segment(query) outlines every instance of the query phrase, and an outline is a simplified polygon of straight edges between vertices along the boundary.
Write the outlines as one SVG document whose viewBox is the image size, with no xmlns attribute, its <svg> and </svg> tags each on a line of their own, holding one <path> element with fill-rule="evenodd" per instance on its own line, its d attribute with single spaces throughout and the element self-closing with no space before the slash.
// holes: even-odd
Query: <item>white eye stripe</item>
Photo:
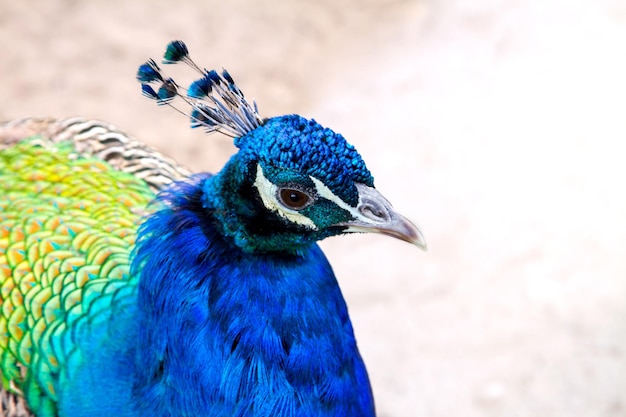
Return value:
<svg viewBox="0 0 626 417">
<path fill-rule="evenodd" d="M 257 189 L 264 205 L 267 209 L 274 212 L 293 223 L 295 223 L 309 228 L 317 231 L 317 227 L 313 221 L 307 217 L 295 210 L 290 209 L 286 207 L 277 200 L 278 187 L 267 179 L 264 175 L 261 166 L 257 164 L 257 170 L 254 185 Z"/>
<path fill-rule="evenodd" d="M 351 206 L 344 201 L 333 193 L 326 185 L 319 180 L 313 177 L 310 177 L 314 184 L 317 192 L 319 196 L 332 202 L 342 209 L 350 213 L 355 220 L 359 220 L 367 222 L 371 220 L 361 214 L 356 207 Z"/>
<path fill-rule="evenodd" d="M 261 166 L 257 164 L 257 173 L 254 185 L 258 190 L 264 205 L 268 210 L 273 211 L 292 222 L 298 224 L 317 230 L 317 227 L 312 220 L 295 210 L 290 209 L 286 207 L 277 200 L 278 187 L 267 179 L 264 175 Z M 315 177 L 309 176 L 315 186 L 318 197 L 323 198 L 332 202 L 342 209 L 348 212 L 356 220 L 368 223 L 372 220 L 360 213 L 357 207 L 352 207 L 332 192 L 325 184 Z"/>
</svg>

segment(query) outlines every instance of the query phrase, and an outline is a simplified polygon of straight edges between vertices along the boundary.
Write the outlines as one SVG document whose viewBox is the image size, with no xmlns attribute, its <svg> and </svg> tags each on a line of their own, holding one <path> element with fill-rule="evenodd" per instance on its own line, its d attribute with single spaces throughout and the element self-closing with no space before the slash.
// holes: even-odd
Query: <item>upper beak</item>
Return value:
<svg viewBox="0 0 626 417">
<path fill-rule="evenodd" d="M 415 245 L 425 251 L 427 250 L 427 245 L 422 233 L 416 225 L 406 218 L 395 211 L 389 202 L 375 189 L 360 183 L 356 184 L 359 195 L 359 201 L 356 209 L 358 214 L 353 220 L 337 224 L 337 226 L 342 226 L 347 227 L 346 231 L 351 232 L 370 232 L 379 233 L 397 238 Z"/>
</svg>

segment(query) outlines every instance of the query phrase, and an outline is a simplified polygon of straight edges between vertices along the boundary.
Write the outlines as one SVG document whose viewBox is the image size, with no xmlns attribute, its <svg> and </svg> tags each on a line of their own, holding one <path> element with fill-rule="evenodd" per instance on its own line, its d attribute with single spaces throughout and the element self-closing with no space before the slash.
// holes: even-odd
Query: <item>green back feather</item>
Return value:
<svg viewBox="0 0 626 417">
<path fill-rule="evenodd" d="M 134 295 L 135 283 L 129 275 L 129 257 L 135 242 L 136 231 L 143 215 L 149 212 L 148 204 L 154 197 L 154 193 L 144 181 L 130 174 L 118 171 L 102 160 L 81 156 L 74 151 L 74 144 L 70 141 L 54 143 L 32 138 L 5 149 L 0 149 L 0 317 L 0 367 L 4 389 L 25 394 L 32 410 L 54 414 L 55 387 L 67 361 L 71 360 L 76 336 L 84 324 L 95 325 L 104 311 Z"/>
</svg>

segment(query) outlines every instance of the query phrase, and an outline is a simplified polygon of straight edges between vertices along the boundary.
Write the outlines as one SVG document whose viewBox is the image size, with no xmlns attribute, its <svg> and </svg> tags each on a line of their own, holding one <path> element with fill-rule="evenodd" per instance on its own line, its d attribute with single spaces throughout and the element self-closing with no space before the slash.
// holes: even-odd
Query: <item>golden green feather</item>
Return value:
<svg viewBox="0 0 626 417">
<path fill-rule="evenodd" d="M 0 151 L 0 296 L 0 367 L 4 389 L 25 393 L 30 402 L 40 400 L 42 404 L 31 404 L 43 410 L 54 406 L 45 402 L 56 399 L 55 384 L 63 363 L 72 360 L 73 334 L 69 329 L 80 331 L 82 319 L 94 325 L 105 310 L 110 310 L 112 305 L 134 295 L 135 285 L 129 273 L 129 258 L 135 242 L 136 232 L 143 216 L 151 211 L 148 205 L 155 195 L 144 181 L 128 173 L 117 171 L 104 161 L 78 154 L 72 141 L 53 143 L 32 137 Z"/>
</svg>

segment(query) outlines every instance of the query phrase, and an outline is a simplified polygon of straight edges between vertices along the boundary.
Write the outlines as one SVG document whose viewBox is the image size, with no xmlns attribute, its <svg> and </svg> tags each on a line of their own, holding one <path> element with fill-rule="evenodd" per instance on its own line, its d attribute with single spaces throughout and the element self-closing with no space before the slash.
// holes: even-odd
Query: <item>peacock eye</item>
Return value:
<svg viewBox="0 0 626 417">
<path fill-rule="evenodd" d="M 281 188 L 278 193 L 281 203 L 286 207 L 290 209 L 297 210 L 303 209 L 308 206 L 313 202 L 313 198 L 307 193 L 297 189 L 291 188 Z"/>
</svg>

